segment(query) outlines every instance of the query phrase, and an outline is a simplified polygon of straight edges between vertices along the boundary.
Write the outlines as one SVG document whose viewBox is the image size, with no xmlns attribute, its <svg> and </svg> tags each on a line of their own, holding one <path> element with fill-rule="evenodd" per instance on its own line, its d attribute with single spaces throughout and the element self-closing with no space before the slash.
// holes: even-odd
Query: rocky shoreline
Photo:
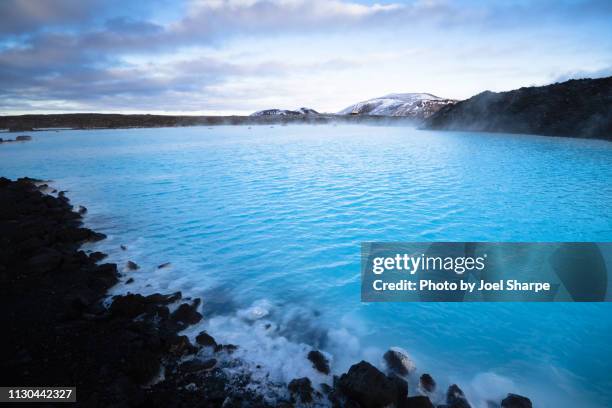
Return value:
<svg viewBox="0 0 612 408">
<path fill-rule="evenodd" d="M 74 208 L 62 191 L 53 196 L 44 192 L 52 190 L 43 181 L 24 178 L 14 181 L 0 177 L 0 303 L 5 344 L 1 349 L 0 370 L 3 385 L 22 386 L 77 386 L 77 405 L 89 407 L 218 407 L 321 406 L 370 408 L 388 406 L 412 408 L 434 407 L 433 400 L 438 408 L 466 408 L 470 405 L 459 387 L 453 384 L 446 392 L 436 389 L 435 379 L 427 373 L 416 379 L 415 368 L 405 352 L 393 348 L 384 354 L 385 373 L 364 360 L 355 364 L 344 374 L 332 377 L 330 384 L 314 384 L 306 377 L 293 379 L 275 401 L 266 400 L 251 387 L 249 375 L 232 373 L 223 368 L 241 363 L 231 354 L 240 345 L 220 344 L 208 333 L 200 332 L 193 343 L 180 331 L 207 318 L 200 313 L 200 299 L 185 298 L 181 293 L 144 295 L 131 293 L 114 297 L 106 303 L 108 290 L 119 281 L 120 274 L 116 264 L 103 262 L 105 253 L 81 250 L 82 243 L 103 240 L 105 236 L 82 226 L 82 215 L 87 211 L 85 207 Z M 491 401 L 488 407 L 527 408 L 533 406 L 526 397 L 510 394 L 501 401 Z M 306 357 L 316 371 L 331 376 L 330 363 L 322 352 L 311 350 Z"/>
<path fill-rule="evenodd" d="M 79 113 L 77 114 L 36 114 L 9 116 L 0 116 L 0 129 L 5 129 L 11 132 L 22 132 L 40 130 L 100 129 L 143 128 L 236 125 L 277 125 L 300 124 L 331 124 L 335 123 L 356 124 L 376 124 L 385 125 L 392 124 L 403 125 L 416 123 L 412 118 L 406 117 L 359 115 L 345 115 L 323 114 L 260 116 L 197 116 L 126 114 L 113 114 Z"/>
</svg>

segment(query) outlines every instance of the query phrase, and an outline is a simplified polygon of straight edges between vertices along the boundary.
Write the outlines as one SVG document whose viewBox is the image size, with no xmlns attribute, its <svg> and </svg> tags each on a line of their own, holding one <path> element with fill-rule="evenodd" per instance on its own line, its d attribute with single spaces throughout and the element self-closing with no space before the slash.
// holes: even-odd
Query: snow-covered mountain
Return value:
<svg viewBox="0 0 612 408">
<path fill-rule="evenodd" d="M 364 101 L 357 103 L 346 108 L 339 112 L 340 115 L 365 115 L 388 116 L 400 116 L 411 117 L 417 119 L 423 119 L 427 118 L 444 106 L 456 103 L 456 100 L 442 98 L 426 93 L 396 93 Z"/>
<path fill-rule="evenodd" d="M 310 108 L 302 107 L 296 110 L 272 109 L 262 110 L 251 114 L 250 116 L 277 116 L 298 115 L 305 115 L 318 114 L 318 112 Z"/>
</svg>

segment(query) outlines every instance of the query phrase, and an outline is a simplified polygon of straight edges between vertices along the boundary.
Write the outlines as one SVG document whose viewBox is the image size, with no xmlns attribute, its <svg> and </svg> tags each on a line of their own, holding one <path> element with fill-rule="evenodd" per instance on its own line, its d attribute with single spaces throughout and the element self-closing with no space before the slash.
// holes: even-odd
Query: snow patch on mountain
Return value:
<svg viewBox="0 0 612 408">
<path fill-rule="evenodd" d="M 411 117 L 417 119 L 424 119 L 430 116 L 444 106 L 458 102 L 452 99 L 441 98 L 428 93 L 394 93 L 382 97 L 371 99 L 357 103 L 346 108 L 339 112 L 340 115 L 364 115 L 387 116 L 398 116 Z"/>
<path fill-rule="evenodd" d="M 315 115 L 319 113 L 311 108 L 302 107 L 296 110 L 276 109 L 270 109 L 258 111 L 249 116 L 281 116 L 304 115 Z"/>
</svg>

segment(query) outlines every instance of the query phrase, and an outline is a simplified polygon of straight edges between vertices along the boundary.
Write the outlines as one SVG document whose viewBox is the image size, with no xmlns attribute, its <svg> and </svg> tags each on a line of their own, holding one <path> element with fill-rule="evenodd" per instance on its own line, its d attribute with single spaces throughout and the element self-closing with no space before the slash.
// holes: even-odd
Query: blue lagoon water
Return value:
<svg viewBox="0 0 612 408">
<path fill-rule="evenodd" d="M 142 268 L 124 275 L 136 279 L 133 284 L 116 286 L 114 293 L 182 290 L 184 294 L 202 297 L 206 328 L 220 341 L 240 344 L 238 352 L 262 376 L 280 382 L 308 374 L 317 383 L 330 380 L 314 372 L 304 357 L 310 346 L 322 348 L 331 358 L 336 374 L 363 358 L 380 365 L 383 352 L 393 345 L 409 351 L 420 372 L 430 372 L 442 388 L 455 381 L 465 390 L 474 406 L 481 407 L 487 399 L 498 400 L 509 391 L 529 395 L 538 407 L 612 407 L 612 306 L 608 304 L 360 304 L 360 242 L 368 241 L 612 241 L 612 144 L 602 141 L 496 134 L 421 131 L 404 127 L 321 126 L 229 127 L 37 132 L 32 143 L 0 145 L 0 175 L 12 178 L 24 176 L 53 180 L 53 185 L 68 191 L 73 203 L 88 207 L 87 225 L 110 236 L 94 248 L 110 253 L 110 260 L 122 265 L 130 258 Z M 172 268 L 156 269 L 163 262 L 172 262 Z M 188 331 L 192 337 L 201 327 Z"/>
</svg>

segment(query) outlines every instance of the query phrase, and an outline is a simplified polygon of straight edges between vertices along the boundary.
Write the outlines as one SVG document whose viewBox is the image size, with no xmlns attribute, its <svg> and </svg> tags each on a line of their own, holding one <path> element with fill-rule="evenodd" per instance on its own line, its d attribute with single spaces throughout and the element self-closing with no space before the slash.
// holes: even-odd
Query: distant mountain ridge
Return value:
<svg viewBox="0 0 612 408">
<path fill-rule="evenodd" d="M 399 116 L 408 117 L 416 119 L 426 119 L 443 107 L 456 103 L 456 100 L 443 98 L 427 93 L 393 93 L 377 98 L 371 99 L 354 104 L 338 112 L 339 115 L 361 115 L 384 116 Z"/>
<path fill-rule="evenodd" d="M 302 107 L 296 110 L 276 109 L 277 108 L 263 110 L 252 113 L 250 116 L 279 116 L 302 115 L 315 115 L 320 114 L 315 110 L 310 108 Z"/>
<path fill-rule="evenodd" d="M 427 120 L 426 127 L 432 129 L 519 133 L 590 138 L 599 138 L 612 140 L 612 76 L 607 78 L 571 80 L 541 87 L 526 87 L 506 92 L 494 92 L 486 91 L 463 101 L 442 108 Z"/>
</svg>

